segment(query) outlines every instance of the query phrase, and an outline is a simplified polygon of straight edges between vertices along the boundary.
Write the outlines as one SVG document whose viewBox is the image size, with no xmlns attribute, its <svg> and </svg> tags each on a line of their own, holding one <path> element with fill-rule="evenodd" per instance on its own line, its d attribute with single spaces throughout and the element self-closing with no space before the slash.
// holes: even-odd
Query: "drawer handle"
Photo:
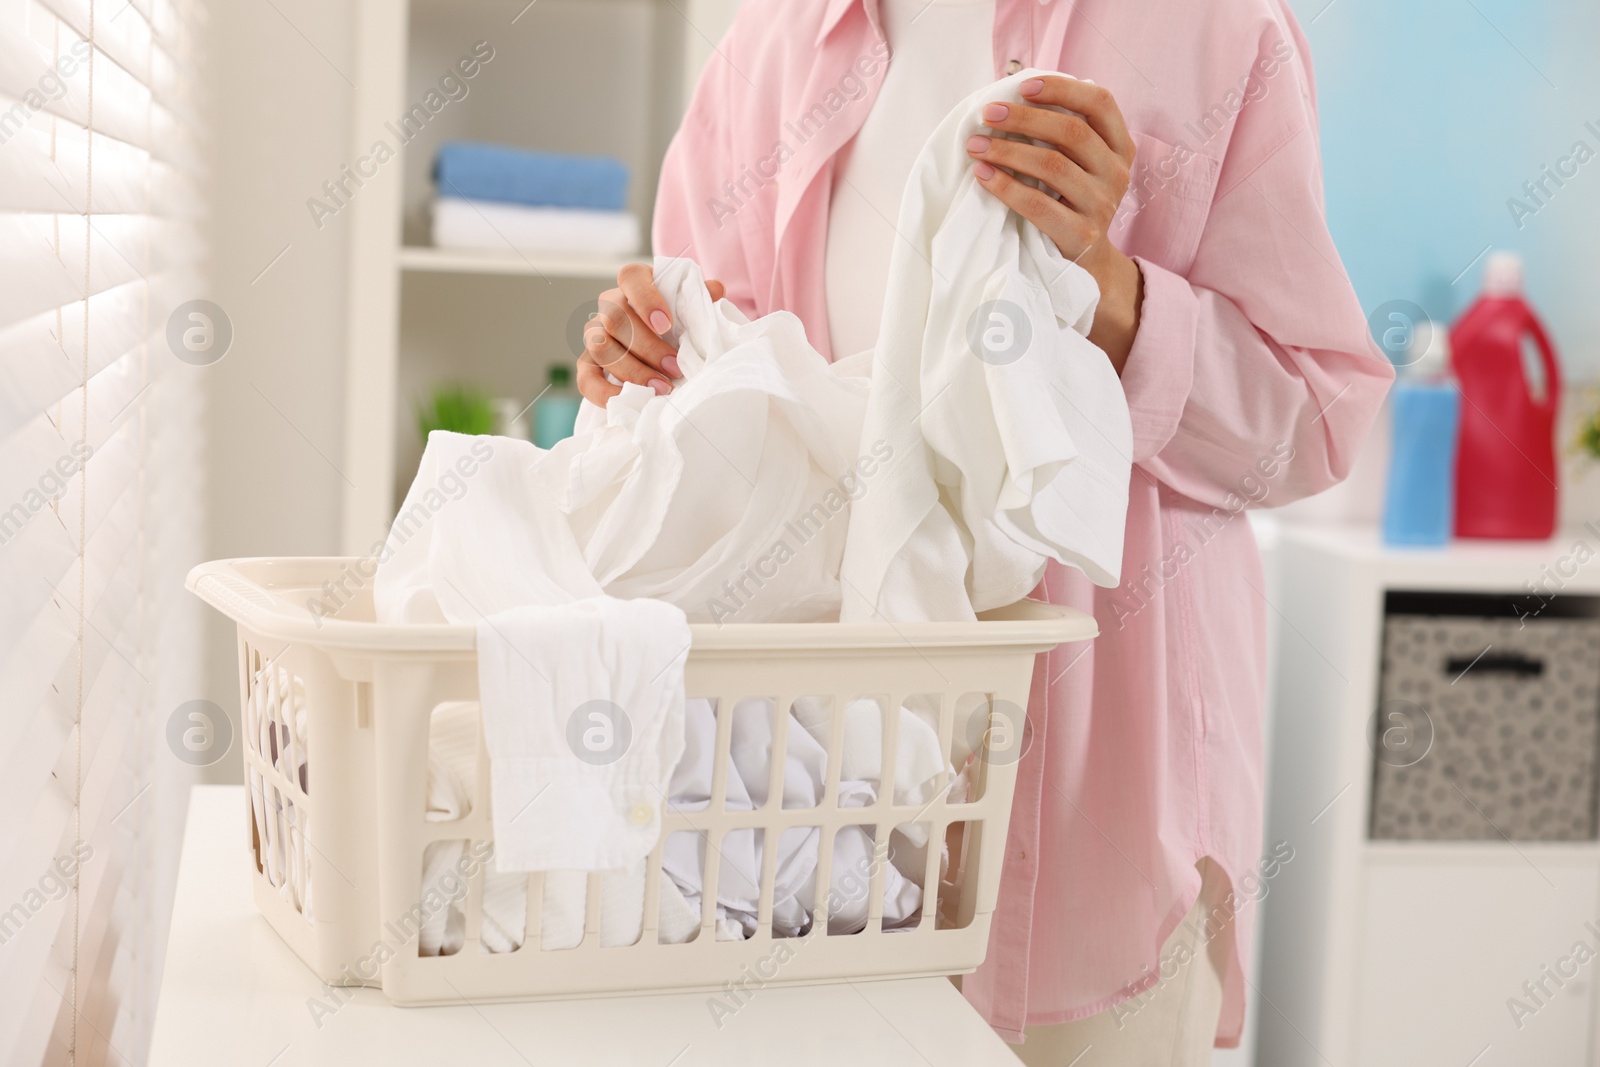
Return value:
<svg viewBox="0 0 1600 1067">
<path fill-rule="evenodd" d="M 1544 661 L 1518 653 L 1504 653 L 1493 655 L 1481 655 L 1477 657 L 1454 657 L 1447 660 L 1445 670 L 1450 677 L 1458 677 L 1469 670 L 1473 673 L 1491 673 L 1508 674 L 1523 678 L 1539 677 L 1543 675 L 1545 667 Z"/>
</svg>

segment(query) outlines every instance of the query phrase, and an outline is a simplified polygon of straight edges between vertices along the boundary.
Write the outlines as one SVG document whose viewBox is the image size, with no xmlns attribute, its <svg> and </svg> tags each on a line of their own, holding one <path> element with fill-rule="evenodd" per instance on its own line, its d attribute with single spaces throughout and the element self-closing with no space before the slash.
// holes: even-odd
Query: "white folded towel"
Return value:
<svg viewBox="0 0 1600 1067">
<path fill-rule="evenodd" d="M 568 208 L 540 207 L 440 196 L 432 204 L 432 239 L 436 247 L 532 256 L 555 255 L 602 259 L 624 258 L 638 253 L 640 242 L 639 218 L 631 213 Z"/>
</svg>

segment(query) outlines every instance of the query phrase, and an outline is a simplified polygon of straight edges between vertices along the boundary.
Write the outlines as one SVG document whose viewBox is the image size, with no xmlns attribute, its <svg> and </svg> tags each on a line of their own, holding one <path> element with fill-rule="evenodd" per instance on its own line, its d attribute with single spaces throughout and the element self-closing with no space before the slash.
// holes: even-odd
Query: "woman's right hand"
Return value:
<svg viewBox="0 0 1600 1067">
<path fill-rule="evenodd" d="M 584 349 L 577 368 L 577 387 L 583 396 L 601 408 L 622 390 L 607 377 L 651 387 L 661 396 L 672 390 L 672 380 L 680 377 L 675 348 L 663 337 L 673 326 L 666 301 L 654 283 L 652 267 L 645 263 L 626 264 L 618 273 L 618 287 L 600 294 L 598 311 L 583 328 Z M 721 283 L 710 279 L 705 283 L 713 301 L 720 300 L 726 291 Z"/>
</svg>

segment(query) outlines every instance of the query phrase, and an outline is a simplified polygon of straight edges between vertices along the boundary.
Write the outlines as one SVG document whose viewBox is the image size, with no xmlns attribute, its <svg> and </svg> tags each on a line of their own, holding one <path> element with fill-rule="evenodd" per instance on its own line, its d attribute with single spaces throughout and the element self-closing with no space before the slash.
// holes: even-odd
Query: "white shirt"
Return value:
<svg viewBox="0 0 1600 1067">
<path fill-rule="evenodd" d="M 1036 587 L 1050 558 L 1079 568 L 1099 586 L 1119 584 L 1133 444 L 1130 416 L 1119 378 L 1105 354 L 1086 339 L 1100 294 L 1094 278 L 1026 220 L 980 188 L 964 145 L 987 126 L 981 114 L 990 101 L 1021 104 L 1020 85 L 1045 71 L 1026 69 L 975 90 L 937 125 L 905 186 L 890 259 L 881 337 L 871 355 L 872 377 L 860 440 L 887 457 L 871 486 L 852 503 L 841 568 L 842 622 L 971 620 L 976 612 L 1012 604 Z"/>
<path fill-rule="evenodd" d="M 882 23 L 892 56 L 875 104 L 835 171 L 825 255 L 825 282 L 831 349 L 835 360 L 871 348 L 877 340 L 903 187 L 916 157 L 939 122 L 970 93 L 995 81 L 992 52 L 994 0 L 879 0 Z"/>
</svg>

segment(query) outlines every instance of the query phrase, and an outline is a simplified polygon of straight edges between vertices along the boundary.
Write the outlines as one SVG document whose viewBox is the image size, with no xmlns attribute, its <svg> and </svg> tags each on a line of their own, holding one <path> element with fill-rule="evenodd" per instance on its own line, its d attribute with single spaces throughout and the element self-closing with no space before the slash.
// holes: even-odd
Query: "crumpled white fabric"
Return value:
<svg viewBox="0 0 1600 1067">
<path fill-rule="evenodd" d="M 452 822 L 471 808 L 478 736 L 475 704 L 442 704 L 431 721 L 427 818 Z M 968 781 L 945 761 L 931 723 L 908 706 L 901 708 L 894 791 L 896 805 L 923 806 L 944 790 L 953 804 L 965 801 Z M 725 835 L 712 858 L 719 872 L 715 938 L 743 941 L 756 931 L 764 837 L 746 829 Z M 706 842 L 703 835 L 678 833 L 664 845 L 657 937 L 662 944 L 692 940 L 700 926 Z M 830 704 L 804 696 L 793 703 L 787 737 L 783 808 L 818 808 L 825 787 Z M 730 733 L 733 764 L 726 788 L 728 808 L 748 811 L 765 803 L 772 738 L 772 700 L 755 697 L 737 702 Z M 774 892 L 773 936 L 800 937 L 810 930 L 820 835 L 815 828 L 790 828 L 780 838 Z M 881 782 L 881 705 L 863 698 L 845 706 L 841 744 L 840 808 L 864 807 L 875 802 Z M 845 935 L 865 928 L 874 841 L 865 827 L 851 825 L 835 833 L 828 932 Z M 925 824 L 909 823 L 893 830 L 883 886 L 883 925 L 892 931 L 920 916 L 928 834 Z M 710 800 L 716 710 L 708 700 L 687 701 L 686 749 L 672 777 L 670 808 L 687 812 L 703 810 Z M 491 870 L 485 876 L 480 934 L 483 951 L 502 954 L 522 947 L 527 927 L 525 875 Z M 585 929 L 588 875 L 563 869 L 545 874 L 539 945 L 546 950 L 573 948 L 582 942 Z M 605 947 L 636 944 L 642 933 L 645 869 L 643 861 L 602 875 L 598 942 Z M 464 945 L 463 893 L 455 893 L 447 906 L 426 912 L 418 936 L 421 955 L 450 955 Z M 424 857 L 423 890 L 449 885 L 466 851 L 462 841 L 447 840 L 429 844 Z"/>
<path fill-rule="evenodd" d="M 782 311 L 750 323 L 729 301 L 712 304 L 699 266 L 686 259 L 657 259 L 655 280 L 671 307 L 682 378 L 666 398 L 630 382 L 603 409 L 584 403 L 574 437 L 559 443 L 538 466 L 537 482 L 565 513 L 595 580 L 612 596 L 661 598 L 682 607 L 691 622 L 821 621 L 838 618 L 838 563 L 843 551 L 849 499 L 861 492 L 856 448 L 866 404 L 866 364 L 831 365 L 808 344 L 798 318 Z"/>
<path fill-rule="evenodd" d="M 985 128 L 981 110 L 990 100 L 1018 100 L 1020 82 L 1051 72 L 1024 70 L 969 96 L 935 129 L 914 166 L 902 199 L 862 438 L 864 444 L 887 443 L 894 457 L 852 509 L 843 564 L 844 620 L 951 621 L 1018 601 L 1038 585 L 1048 558 L 1079 567 L 1098 585 L 1115 586 L 1119 579 L 1131 462 L 1131 423 L 1119 379 L 1104 353 L 1087 340 L 1100 293 L 1094 279 L 1028 222 L 978 185 L 964 143 Z"/>
<path fill-rule="evenodd" d="M 431 717 L 426 818 L 436 823 L 461 819 L 470 810 L 479 740 L 479 707 L 473 702 L 442 704 Z M 447 840 L 432 843 L 425 849 L 421 901 L 445 903 L 424 910 L 417 936 L 420 956 L 450 955 L 459 952 L 465 941 L 464 880 L 456 878 L 466 854 L 465 841 Z M 525 942 L 527 927 L 526 874 L 489 869 L 484 875 L 479 936 L 482 950 L 491 953 L 513 952 Z M 588 873 L 559 869 L 545 874 L 541 914 L 541 947 L 552 950 L 573 948 L 582 942 L 585 930 Z M 604 948 L 636 944 L 642 932 L 645 861 L 639 860 L 622 869 L 601 874 L 601 924 L 598 941 Z M 664 943 L 682 943 L 692 938 L 700 923 L 699 909 L 691 909 L 673 883 L 665 881 L 660 888 L 659 939 Z"/>
<path fill-rule="evenodd" d="M 734 704 L 730 738 L 731 773 L 727 778 L 726 809 L 747 812 L 767 804 L 774 702 L 764 698 L 747 698 Z M 787 735 L 782 808 L 815 808 L 821 805 L 826 777 L 829 704 L 804 696 L 795 702 Z M 815 902 L 815 880 L 820 832 L 816 827 L 792 827 L 780 834 L 773 895 L 773 936 L 797 936 L 808 929 Z M 720 863 L 717 891 L 718 918 L 735 921 L 746 938 L 756 932 L 760 872 L 766 837 L 755 830 L 737 830 L 723 836 L 712 862 Z M 881 709 L 876 700 L 859 699 L 846 706 L 841 751 L 840 808 L 864 807 L 876 801 L 880 785 Z M 925 805 L 941 789 L 950 790 L 957 777 L 939 751 L 937 734 L 925 720 L 902 707 L 894 797 L 896 805 Z M 831 883 L 834 893 L 829 919 L 829 933 L 844 934 L 863 929 L 867 916 L 866 883 L 871 873 L 873 838 L 867 827 L 852 824 L 835 831 Z M 712 754 L 716 725 L 711 703 L 692 699 L 687 710 L 685 755 L 673 777 L 670 805 L 675 811 L 696 812 L 709 807 L 713 769 Z M 884 926 L 890 928 L 910 920 L 921 906 L 921 857 L 927 844 L 926 826 L 912 824 L 897 829 L 890 847 L 895 861 L 884 869 Z M 677 834 L 666 840 L 662 865 L 697 912 L 706 845 L 702 835 Z M 899 844 L 914 851 L 916 866 L 908 865 Z"/>
<path fill-rule="evenodd" d="M 603 593 L 621 599 L 652 598 L 678 605 L 692 622 L 820 621 L 838 618 L 838 574 L 851 498 L 864 492 L 856 449 L 866 405 L 866 362 L 831 365 L 807 343 L 798 318 L 782 312 L 749 323 L 731 302 L 711 303 L 699 267 L 689 260 L 657 260 L 657 280 L 672 307 L 683 378 L 668 397 L 630 383 L 603 409 L 584 403 L 575 435 L 547 451 L 516 439 L 431 433 L 417 477 L 395 523 L 376 579 L 374 600 L 379 622 L 430 622 L 486 616 L 524 603 L 555 604 Z M 476 566 L 441 580 L 441 551 L 475 558 Z"/>
</svg>

